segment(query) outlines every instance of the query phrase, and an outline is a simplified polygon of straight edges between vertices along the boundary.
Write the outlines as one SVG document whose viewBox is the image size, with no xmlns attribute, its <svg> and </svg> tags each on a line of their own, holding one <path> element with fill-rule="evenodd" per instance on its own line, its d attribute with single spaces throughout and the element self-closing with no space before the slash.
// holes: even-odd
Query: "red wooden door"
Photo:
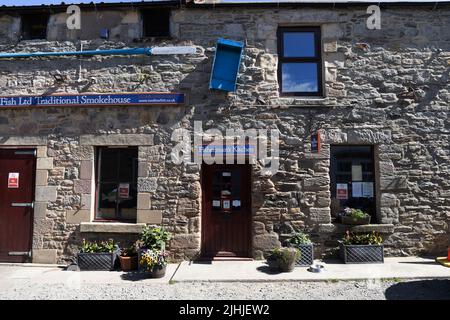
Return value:
<svg viewBox="0 0 450 320">
<path fill-rule="evenodd" d="M 36 160 L 34 154 L 34 150 L 22 150 L 0 149 L 0 262 L 26 262 L 30 259 L 28 253 L 31 248 L 32 220 L 32 204 L 34 197 L 34 185 Z"/>
<path fill-rule="evenodd" d="M 249 257 L 250 253 L 250 238 L 251 204 L 250 192 L 251 178 L 250 174 L 251 170 L 250 165 L 202 165 L 202 189 L 203 193 L 202 216 L 202 254 L 206 257 L 224 256 L 233 257 Z"/>
</svg>

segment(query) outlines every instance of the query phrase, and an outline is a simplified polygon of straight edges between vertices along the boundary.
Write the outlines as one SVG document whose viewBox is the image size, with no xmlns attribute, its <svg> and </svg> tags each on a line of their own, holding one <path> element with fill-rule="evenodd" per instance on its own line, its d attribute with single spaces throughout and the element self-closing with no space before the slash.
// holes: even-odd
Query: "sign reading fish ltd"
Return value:
<svg viewBox="0 0 450 320">
<path fill-rule="evenodd" d="M 158 105 L 181 105 L 185 103 L 185 95 L 182 93 L 153 93 L 129 93 L 107 94 L 68 94 L 41 96 L 0 96 L 0 108 L 33 107 L 43 107 L 66 106 L 70 107 L 91 106 L 135 106 Z"/>
</svg>

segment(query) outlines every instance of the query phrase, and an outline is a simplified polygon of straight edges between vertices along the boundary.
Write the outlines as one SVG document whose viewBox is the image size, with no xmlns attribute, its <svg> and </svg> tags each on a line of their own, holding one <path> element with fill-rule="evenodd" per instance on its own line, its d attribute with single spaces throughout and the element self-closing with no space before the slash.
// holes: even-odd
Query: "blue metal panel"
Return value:
<svg viewBox="0 0 450 320">
<path fill-rule="evenodd" d="M 219 39 L 216 46 L 216 52 L 213 65 L 210 83 L 210 89 L 217 89 L 231 92 L 236 90 L 236 82 L 244 46 L 244 43 L 223 39 Z"/>
</svg>

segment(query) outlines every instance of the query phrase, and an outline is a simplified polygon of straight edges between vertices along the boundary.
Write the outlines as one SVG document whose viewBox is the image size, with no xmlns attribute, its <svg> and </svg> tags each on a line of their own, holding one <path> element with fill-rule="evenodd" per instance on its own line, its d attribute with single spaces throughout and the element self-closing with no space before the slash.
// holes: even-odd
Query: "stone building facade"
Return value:
<svg viewBox="0 0 450 320">
<path fill-rule="evenodd" d="M 279 133 L 279 171 L 274 175 L 262 175 L 260 163 L 251 164 L 251 224 L 249 257 L 259 258 L 295 231 L 303 231 L 310 235 L 316 246 L 316 258 L 335 253 L 337 241 L 349 227 L 336 223 L 332 215 L 331 146 L 373 146 L 375 215 L 370 225 L 349 228 L 358 231 L 378 231 L 383 235 L 386 254 L 396 256 L 438 252 L 450 245 L 450 106 L 450 33 L 450 4 L 437 5 L 382 5 L 381 30 L 368 30 L 366 6 L 359 5 L 221 6 L 194 4 L 170 6 L 170 38 L 143 38 L 141 8 L 119 5 L 96 8 L 82 7 L 82 13 L 90 20 L 100 13 L 110 32 L 109 39 L 100 39 L 90 23 L 78 31 L 66 29 L 66 12 L 53 10 L 48 21 L 46 40 L 19 40 L 21 21 L 20 10 L 0 10 L 0 52 L 71 51 L 97 49 L 183 45 L 197 46 L 197 54 L 154 56 L 112 56 L 0 59 L 0 86 L 3 96 L 132 92 L 181 92 L 186 94 L 186 104 L 178 106 L 148 106 L 0 108 L 0 148 L 33 148 L 37 150 L 31 251 L 33 262 L 63 263 L 72 260 L 82 239 L 116 239 L 122 243 L 134 241 L 145 224 L 162 225 L 174 235 L 169 247 L 175 259 L 189 259 L 200 255 L 202 247 L 202 166 L 197 164 L 174 164 L 170 155 L 177 142 L 171 138 L 175 129 L 193 130 L 194 121 L 201 121 L 204 131 L 215 128 L 224 133 L 226 129 L 276 129 Z M 95 221 L 96 201 L 96 149 L 103 146 L 137 146 L 138 154 L 136 223 Z M 318 97 L 280 95 L 278 76 L 278 46 L 277 29 L 281 26 L 319 26 L 322 72 L 323 94 Z M 217 38 L 231 39 L 245 43 L 235 93 L 208 89 Z M 319 131 L 321 136 L 320 152 L 311 152 L 310 134 Z"/>
</svg>

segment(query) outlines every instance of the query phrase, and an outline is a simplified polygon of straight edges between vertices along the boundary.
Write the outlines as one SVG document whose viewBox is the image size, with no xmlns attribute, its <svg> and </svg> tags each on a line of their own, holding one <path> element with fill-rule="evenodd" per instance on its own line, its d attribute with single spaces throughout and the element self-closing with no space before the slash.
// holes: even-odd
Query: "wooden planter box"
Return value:
<svg viewBox="0 0 450 320">
<path fill-rule="evenodd" d="M 346 216 L 341 216 L 341 220 L 342 224 L 351 225 L 363 225 L 370 224 L 371 216 L 367 216 L 363 218 L 357 218 Z"/>
<path fill-rule="evenodd" d="M 384 249 L 383 245 L 346 245 L 339 241 L 339 254 L 344 263 L 384 263 Z"/>
<path fill-rule="evenodd" d="M 120 251 L 119 248 L 112 253 L 77 253 L 77 263 L 81 271 L 82 270 L 114 270 L 115 268 L 116 262 L 118 259 Z"/>
<path fill-rule="evenodd" d="M 296 266 L 305 267 L 303 266 L 308 266 L 308 267 L 313 264 L 314 256 L 314 246 L 311 242 L 311 244 L 305 244 L 294 246 L 298 249 L 299 249 L 301 254 L 299 259 L 296 262 Z"/>
</svg>

